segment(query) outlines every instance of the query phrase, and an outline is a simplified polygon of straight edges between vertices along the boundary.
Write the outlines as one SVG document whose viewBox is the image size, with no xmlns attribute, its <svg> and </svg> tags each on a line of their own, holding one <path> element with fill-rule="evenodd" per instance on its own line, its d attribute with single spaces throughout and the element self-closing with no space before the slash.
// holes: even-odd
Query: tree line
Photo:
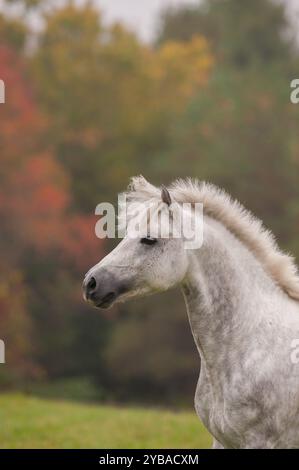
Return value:
<svg viewBox="0 0 299 470">
<path fill-rule="evenodd" d="M 199 362 L 188 327 L 182 299 L 176 291 L 130 303 L 102 314 L 85 305 L 81 297 L 81 284 L 84 273 L 108 251 L 113 242 L 96 239 L 94 209 L 100 201 L 116 201 L 117 193 L 125 188 L 130 176 L 141 173 L 156 184 L 167 183 L 178 177 L 190 176 L 208 180 L 223 187 L 257 215 L 274 231 L 283 247 L 299 257 L 299 157 L 298 108 L 290 102 L 290 83 L 298 74 L 298 48 L 283 6 L 269 0 L 242 2 L 238 0 L 206 0 L 194 6 L 162 11 L 154 44 L 145 44 L 121 24 L 104 25 L 100 11 L 89 2 L 80 6 L 69 0 L 57 8 L 42 9 L 47 2 L 35 0 L 9 0 L 0 17 L 0 78 L 5 82 L 6 102 L 0 109 L 0 216 L 1 220 L 0 267 L 0 337 L 5 341 L 7 366 L 0 368 L 0 388 L 19 386 L 29 381 L 47 381 L 69 377 L 85 377 L 97 384 L 103 396 L 124 400 L 159 400 L 166 403 L 188 403 L 199 369 Z M 43 27 L 37 33 L 27 19 L 31 12 L 41 15 Z M 13 17 L 7 13 L 11 3 L 17 3 L 22 14 Z"/>
</svg>

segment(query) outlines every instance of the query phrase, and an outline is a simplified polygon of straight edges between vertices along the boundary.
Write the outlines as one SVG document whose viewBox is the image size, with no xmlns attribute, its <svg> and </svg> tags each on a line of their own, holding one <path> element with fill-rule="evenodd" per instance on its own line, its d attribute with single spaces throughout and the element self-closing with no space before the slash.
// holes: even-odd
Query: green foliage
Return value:
<svg viewBox="0 0 299 470">
<path fill-rule="evenodd" d="M 217 71 L 207 87 L 205 95 L 200 95 L 191 102 L 184 115 L 179 118 L 172 131 L 172 145 L 168 155 L 169 166 L 174 176 L 186 176 L 190 173 L 212 181 L 222 187 L 242 201 L 266 223 L 286 246 L 290 246 L 297 234 L 294 230 L 294 221 L 298 215 L 299 206 L 295 204 L 298 199 L 298 162 L 293 148 L 288 144 L 295 139 L 294 129 L 285 123 L 290 123 L 292 119 L 292 109 L 289 103 L 289 94 L 288 83 L 280 70 L 272 67 L 264 75 L 259 75 L 256 70 L 243 74 L 223 68 Z M 181 164 L 182 157 L 186 165 L 184 169 Z"/>
<path fill-rule="evenodd" d="M 74 377 L 70 378 L 65 378 L 49 381 L 42 380 L 23 384 L 21 387 L 22 392 L 26 394 L 44 399 L 60 400 L 64 400 L 82 402 L 97 402 L 105 399 L 105 394 L 88 377 Z"/>
<path fill-rule="evenodd" d="M 10 45 L 17 50 L 22 50 L 24 47 L 26 38 L 28 33 L 28 29 L 24 23 L 20 20 L 15 19 L 7 18 L 2 14 L 0 14 L 0 41 L 2 45 L 6 44 Z"/>
<path fill-rule="evenodd" d="M 197 6 L 183 7 L 164 12 L 160 25 L 160 30 L 157 43 L 161 43 L 170 40 L 188 40 L 195 35 L 200 34 L 206 37 L 211 43 L 218 60 L 234 68 L 246 68 L 253 65 L 263 66 L 282 61 L 286 64 L 292 55 L 294 34 L 288 21 L 283 4 L 269 0 L 252 0 L 248 2 L 242 2 L 238 0 L 204 0 Z"/>
<path fill-rule="evenodd" d="M 39 39 L 39 47 L 32 61 L 33 77 L 39 92 L 40 101 L 50 120 L 49 132 L 58 157 L 71 175 L 71 188 L 75 207 L 89 212 L 100 200 L 115 197 L 115 188 L 121 188 L 132 174 L 143 167 L 154 148 L 163 145 L 170 115 L 178 109 L 196 86 L 200 86 L 207 78 L 212 64 L 206 41 L 200 37 L 184 47 L 175 43 L 167 44 L 156 52 L 139 42 L 135 36 L 118 24 L 104 29 L 99 13 L 89 3 L 80 8 L 68 3 L 66 7 L 47 16 L 45 29 Z M 175 60 L 178 54 L 180 61 Z M 104 171 L 105 178 L 101 177 Z"/>
<path fill-rule="evenodd" d="M 130 305 L 121 307 L 118 318 L 110 340 L 106 345 L 104 360 L 108 370 L 108 379 L 115 398 L 122 401 L 136 400 L 149 402 L 153 404 L 158 402 L 168 405 L 193 406 L 193 396 L 200 368 L 200 362 L 186 318 L 184 302 L 181 293 L 173 291 L 148 298 Z"/>
</svg>

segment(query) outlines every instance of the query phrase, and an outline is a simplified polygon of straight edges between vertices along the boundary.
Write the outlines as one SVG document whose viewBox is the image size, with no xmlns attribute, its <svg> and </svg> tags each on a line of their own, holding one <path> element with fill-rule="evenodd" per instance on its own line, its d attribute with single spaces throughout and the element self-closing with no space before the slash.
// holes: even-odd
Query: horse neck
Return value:
<svg viewBox="0 0 299 470">
<path fill-rule="evenodd" d="M 256 335 L 262 315 L 268 315 L 265 297 L 280 295 L 279 290 L 250 251 L 222 225 L 212 219 L 205 217 L 204 224 L 204 239 L 202 247 L 197 250 L 189 250 L 189 268 L 182 287 L 186 303 L 190 323 L 193 335 L 202 360 L 206 367 L 216 372 L 223 367 L 228 368 L 227 364 L 238 360 L 238 354 L 247 346 L 249 335 Z"/>
</svg>

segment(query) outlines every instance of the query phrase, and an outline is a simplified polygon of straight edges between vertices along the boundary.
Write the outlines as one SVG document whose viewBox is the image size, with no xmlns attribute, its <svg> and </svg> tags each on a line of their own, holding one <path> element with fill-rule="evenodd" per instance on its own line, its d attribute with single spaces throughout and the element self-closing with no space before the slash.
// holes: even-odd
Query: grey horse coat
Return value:
<svg viewBox="0 0 299 470">
<path fill-rule="evenodd" d="M 85 298 L 97 306 L 109 307 L 112 303 L 170 288 L 174 286 L 181 286 L 185 299 L 192 332 L 201 360 L 201 369 L 195 396 L 195 407 L 198 415 L 213 436 L 215 448 L 299 448 L 299 364 L 297 358 L 297 350 L 299 343 L 299 277 L 292 259 L 280 251 L 272 235 L 263 228 L 262 224 L 229 196 L 213 186 L 190 181 L 178 181 L 162 193 L 143 178 L 139 177 L 134 179 L 127 194 L 129 202 L 152 200 L 161 203 L 161 197 L 167 211 L 174 205 L 178 209 L 183 202 L 201 202 L 204 208 L 203 227 L 203 245 L 197 250 L 185 250 L 182 239 L 152 240 L 146 244 L 127 236 L 121 242 L 110 254 L 88 272 L 84 281 Z"/>
</svg>

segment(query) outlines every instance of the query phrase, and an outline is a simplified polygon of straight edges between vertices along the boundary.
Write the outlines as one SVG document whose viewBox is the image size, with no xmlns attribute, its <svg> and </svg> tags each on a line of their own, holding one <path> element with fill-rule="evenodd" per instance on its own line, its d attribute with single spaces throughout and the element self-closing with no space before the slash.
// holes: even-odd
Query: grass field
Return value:
<svg viewBox="0 0 299 470">
<path fill-rule="evenodd" d="M 0 448 L 206 448 L 211 446 L 211 438 L 193 412 L 173 412 L 160 410 L 79 404 L 70 402 L 48 400 L 30 397 L 19 394 L 1 394 L 0 399 Z"/>
</svg>

